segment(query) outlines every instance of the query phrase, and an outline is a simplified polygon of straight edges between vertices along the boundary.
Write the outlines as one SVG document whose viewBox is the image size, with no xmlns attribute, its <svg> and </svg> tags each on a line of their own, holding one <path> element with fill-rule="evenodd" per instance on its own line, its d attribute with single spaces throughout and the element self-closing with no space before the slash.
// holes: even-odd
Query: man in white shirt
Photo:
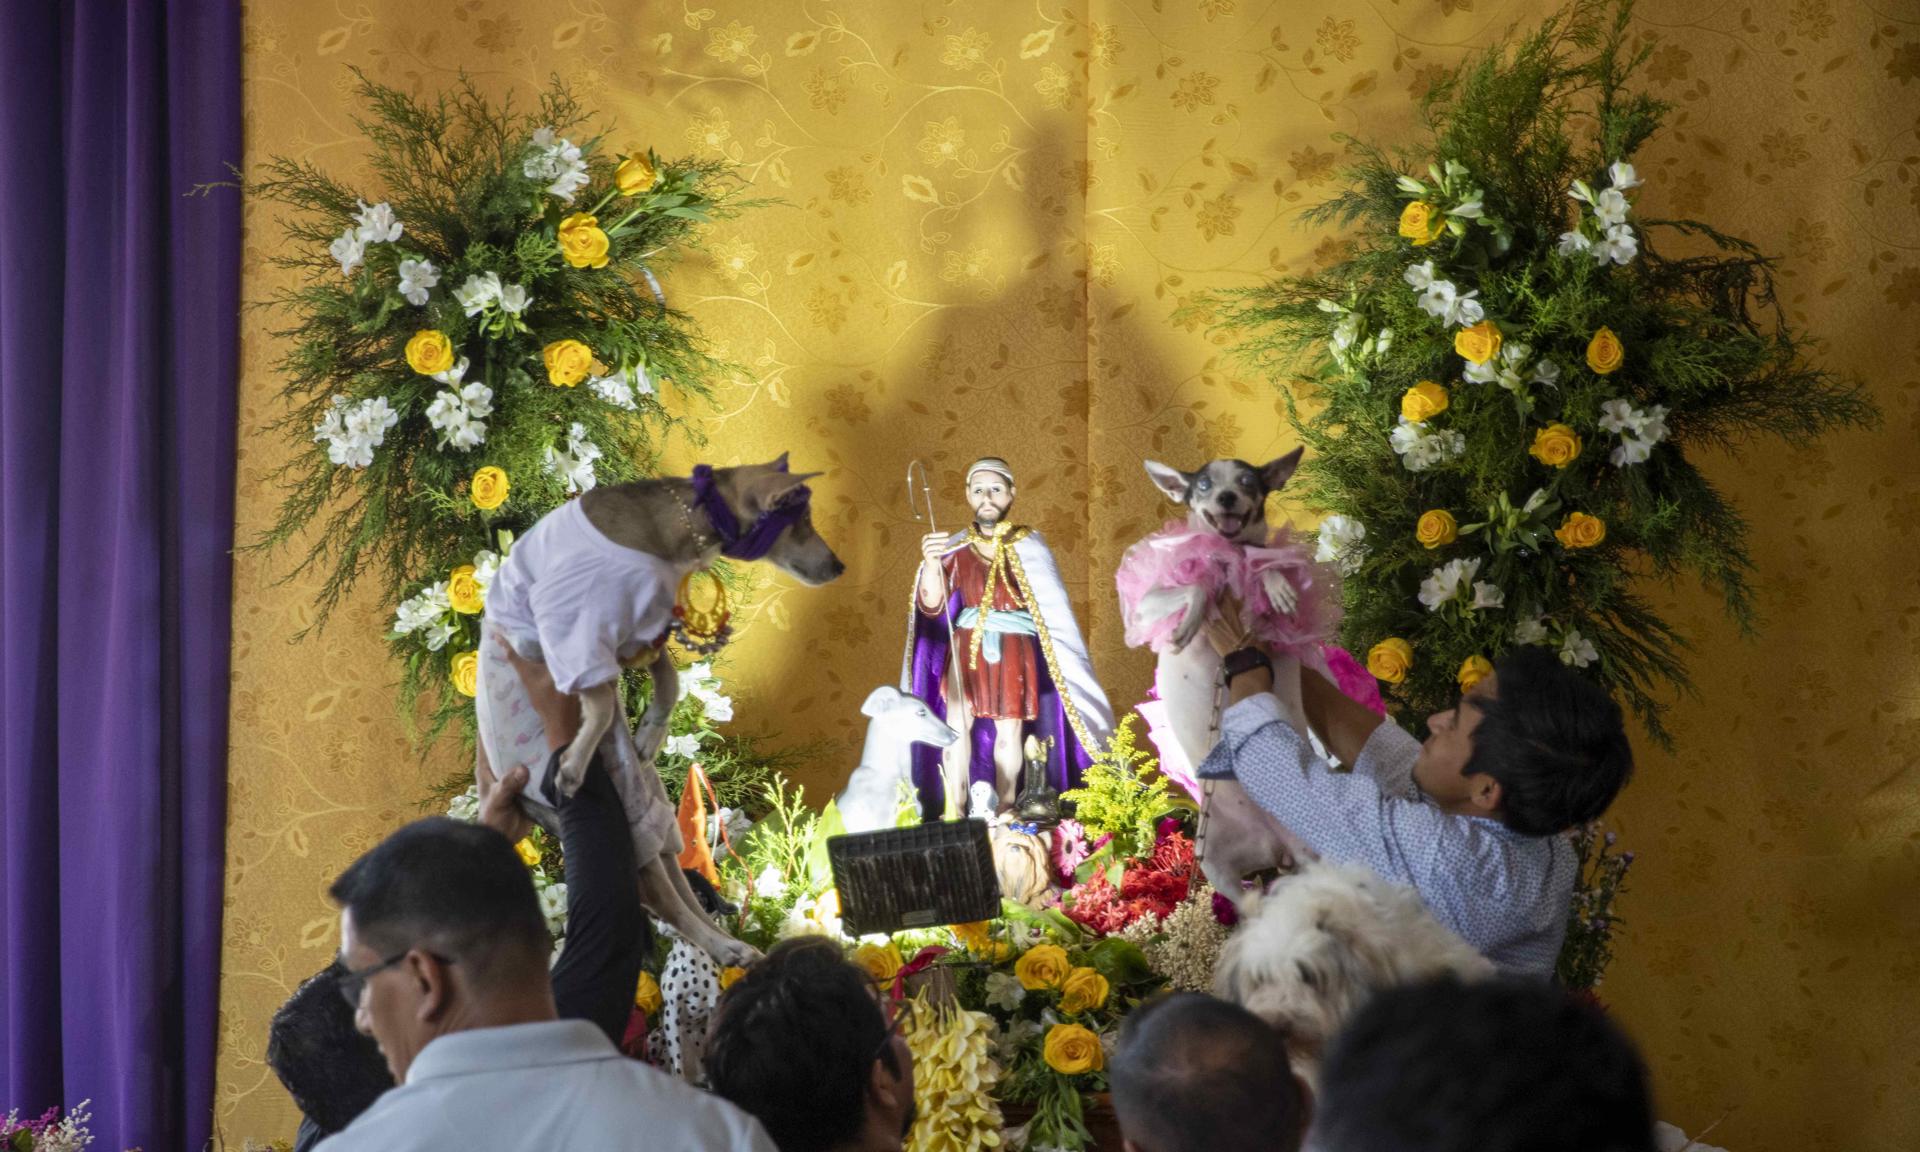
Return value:
<svg viewBox="0 0 1920 1152">
<path fill-rule="evenodd" d="M 356 1024 L 376 1039 L 398 1084 L 349 1126 L 320 1145 L 320 1152 L 523 1149 L 531 1147 L 775 1152 L 758 1122 L 728 1103 L 622 1056 L 593 1023 L 557 1019 L 548 974 L 549 939 L 530 878 L 508 840 L 491 829 L 435 818 L 405 826 L 347 868 L 329 892 L 342 907 L 341 991 L 356 1008 Z"/>
</svg>

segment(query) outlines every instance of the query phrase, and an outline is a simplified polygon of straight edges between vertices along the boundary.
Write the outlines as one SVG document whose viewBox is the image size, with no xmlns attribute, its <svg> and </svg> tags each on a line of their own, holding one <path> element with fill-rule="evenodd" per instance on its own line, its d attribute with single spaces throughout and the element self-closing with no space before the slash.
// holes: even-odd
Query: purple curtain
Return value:
<svg viewBox="0 0 1920 1152">
<path fill-rule="evenodd" d="M 0 906 L 0 1105 L 31 1114 L 91 1097 L 97 1148 L 202 1149 L 211 1133 L 222 891 L 241 204 L 233 188 L 191 197 L 194 184 L 226 179 L 242 158 L 239 4 L 202 0 L 40 0 L 8 6 L 0 27 Z"/>
</svg>

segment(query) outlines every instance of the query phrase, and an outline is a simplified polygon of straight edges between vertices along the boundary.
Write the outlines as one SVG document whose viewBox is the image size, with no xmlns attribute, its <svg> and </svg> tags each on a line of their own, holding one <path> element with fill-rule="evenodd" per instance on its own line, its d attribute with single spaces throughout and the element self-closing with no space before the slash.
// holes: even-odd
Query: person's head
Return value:
<svg viewBox="0 0 1920 1152">
<path fill-rule="evenodd" d="M 338 960 L 303 983 L 271 1019 L 266 1059 L 302 1113 L 327 1135 L 344 1129 L 395 1082 L 376 1044 L 355 1027 L 355 1010 L 344 1002 L 338 984 L 344 969 Z"/>
<path fill-rule="evenodd" d="M 1014 479 L 1009 465 L 999 458 L 987 457 L 975 462 L 969 469 L 966 481 L 967 506 L 972 510 L 976 524 L 983 529 L 990 530 L 1003 521 L 1011 508 L 1016 494 Z"/>
<path fill-rule="evenodd" d="M 1315 1147 L 1326 1152 L 1520 1152 L 1549 1147 L 1565 1152 L 1652 1152 L 1654 1121 L 1646 1070 L 1632 1042 L 1597 1009 L 1547 984 L 1512 980 L 1467 984 L 1449 980 L 1382 991 L 1337 1036 L 1324 1064 L 1314 1124 Z"/>
<path fill-rule="evenodd" d="M 1113 1103 L 1127 1152 L 1297 1152 L 1306 1126 L 1306 1095 L 1290 1066 L 1286 1044 L 1278 1032 L 1240 1006 L 1196 993 L 1177 993 L 1148 1002 L 1127 1020 L 1108 1070 Z"/>
<path fill-rule="evenodd" d="M 844 958 L 838 945 L 819 937 L 800 937 L 779 944 L 727 990 L 717 1005 L 705 1053 L 705 1068 L 715 1093 L 758 1118 L 781 1152 L 824 1152 L 835 1149 L 899 1148 L 915 1119 L 912 1057 L 901 1031 L 901 1003 L 883 1002 L 868 974 Z"/>
<path fill-rule="evenodd" d="M 435 817 L 404 826 L 352 864 L 334 883 L 329 894 L 342 907 L 341 994 L 355 1006 L 358 1027 L 375 1038 L 396 1080 L 403 1081 L 416 1054 L 436 1036 L 466 1029 L 554 1018 L 547 968 L 551 943 L 531 879 L 511 844 L 491 828 Z"/>
<path fill-rule="evenodd" d="M 1429 735 L 1412 772 L 1421 790 L 1444 810 L 1498 818 L 1519 833 L 1535 836 L 1552 835 L 1601 817 L 1632 773 L 1632 754 L 1620 708 L 1601 686 L 1564 664 L 1548 649 L 1525 645 L 1511 650 L 1494 663 L 1494 671 L 1466 692 L 1453 709 L 1428 717 Z"/>
</svg>

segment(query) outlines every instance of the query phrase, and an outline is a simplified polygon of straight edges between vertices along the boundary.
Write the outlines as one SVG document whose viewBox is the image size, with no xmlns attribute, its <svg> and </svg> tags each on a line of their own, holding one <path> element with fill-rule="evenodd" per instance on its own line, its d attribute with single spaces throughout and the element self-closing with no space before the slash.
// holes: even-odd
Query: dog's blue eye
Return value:
<svg viewBox="0 0 1920 1152">
<path fill-rule="evenodd" d="M 1211 489 L 1211 481 L 1207 479 L 1201 479 L 1196 485 L 1198 490 L 1203 492 Z"/>
<path fill-rule="evenodd" d="M 1246 475 L 1242 475 L 1239 480 L 1240 485 L 1243 487 L 1251 487 L 1253 483 L 1253 477 Z"/>
</svg>

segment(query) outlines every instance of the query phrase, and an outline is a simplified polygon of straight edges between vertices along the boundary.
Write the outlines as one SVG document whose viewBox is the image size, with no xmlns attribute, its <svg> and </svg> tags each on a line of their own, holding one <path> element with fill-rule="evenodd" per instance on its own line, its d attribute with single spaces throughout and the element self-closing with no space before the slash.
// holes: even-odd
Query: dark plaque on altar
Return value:
<svg viewBox="0 0 1920 1152">
<path fill-rule="evenodd" d="M 853 936 L 990 920 L 999 915 L 1001 898 L 986 822 L 976 819 L 932 823 L 831 837 L 826 844 L 845 933 Z"/>
</svg>

